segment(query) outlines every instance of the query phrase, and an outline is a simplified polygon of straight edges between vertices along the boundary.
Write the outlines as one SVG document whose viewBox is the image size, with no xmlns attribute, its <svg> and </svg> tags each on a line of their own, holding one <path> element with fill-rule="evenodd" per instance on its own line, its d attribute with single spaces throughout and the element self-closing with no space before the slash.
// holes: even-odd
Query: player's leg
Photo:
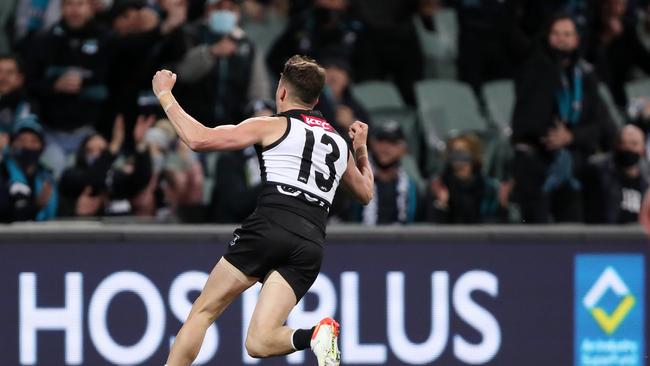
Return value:
<svg viewBox="0 0 650 366">
<path fill-rule="evenodd" d="M 260 358 L 289 354 L 295 351 L 292 345 L 292 337 L 294 330 L 284 325 L 290 312 L 296 304 L 296 296 L 292 288 L 282 276 L 276 271 L 272 271 L 267 277 L 260 293 L 248 330 L 246 340 L 246 349 L 251 357 Z"/>
<path fill-rule="evenodd" d="M 319 365 L 335 366 L 339 365 L 340 357 L 337 341 L 339 329 L 339 325 L 332 318 L 326 318 L 310 329 L 293 329 L 284 325 L 292 308 L 295 306 L 296 300 L 295 292 L 285 279 L 277 271 L 273 271 L 268 277 L 263 286 L 251 320 L 246 339 L 246 349 L 250 356 L 257 358 L 264 358 L 288 354 L 297 351 L 306 349 L 311 347 L 318 359 Z"/>
<path fill-rule="evenodd" d="M 200 295 L 193 304 L 190 314 L 176 337 L 167 360 L 167 366 L 189 366 L 198 354 L 207 329 L 221 314 L 234 299 L 255 283 L 257 279 L 245 275 L 226 260 L 222 258 L 213 269 Z"/>
</svg>

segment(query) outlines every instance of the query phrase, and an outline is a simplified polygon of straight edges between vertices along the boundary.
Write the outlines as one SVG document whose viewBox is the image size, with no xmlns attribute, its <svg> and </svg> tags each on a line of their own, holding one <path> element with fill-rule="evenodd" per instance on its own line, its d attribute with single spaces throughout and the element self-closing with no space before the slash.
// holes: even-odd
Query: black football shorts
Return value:
<svg viewBox="0 0 650 366">
<path fill-rule="evenodd" d="M 293 290 L 298 301 L 304 296 L 318 276 L 323 256 L 324 232 L 310 221 L 296 214 L 280 208 L 261 206 L 243 222 L 242 226 L 234 231 L 233 239 L 228 245 L 224 258 L 246 275 L 263 280 L 271 271 L 275 270 L 286 280 Z"/>
</svg>

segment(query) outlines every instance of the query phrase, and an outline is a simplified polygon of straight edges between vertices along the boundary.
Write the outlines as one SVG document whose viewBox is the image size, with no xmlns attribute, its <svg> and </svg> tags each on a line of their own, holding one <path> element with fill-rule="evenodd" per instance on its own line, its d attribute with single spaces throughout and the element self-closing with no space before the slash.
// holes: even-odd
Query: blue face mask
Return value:
<svg viewBox="0 0 650 366">
<path fill-rule="evenodd" d="M 209 19 L 208 24 L 211 30 L 216 33 L 221 34 L 228 34 L 232 32 L 236 25 L 237 21 L 237 16 L 235 12 L 224 10 L 218 10 L 216 11 L 212 11 L 209 15 Z"/>
</svg>

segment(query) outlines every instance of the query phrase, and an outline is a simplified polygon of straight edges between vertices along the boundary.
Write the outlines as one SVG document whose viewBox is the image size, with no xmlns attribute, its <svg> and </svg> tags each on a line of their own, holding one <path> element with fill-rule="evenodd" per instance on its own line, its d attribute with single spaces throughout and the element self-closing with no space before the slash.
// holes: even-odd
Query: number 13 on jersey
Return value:
<svg viewBox="0 0 650 366">
<path fill-rule="evenodd" d="M 335 140 L 324 131 L 319 141 L 319 144 L 315 144 L 315 139 L 314 132 L 309 129 L 305 129 L 305 144 L 303 149 L 302 158 L 299 174 L 297 180 L 305 184 L 309 184 L 313 164 L 316 164 L 315 175 L 316 186 L 323 192 L 328 192 L 332 189 L 337 173 L 335 163 L 340 157 L 340 150 Z M 314 148 L 323 150 L 327 149 L 332 151 L 325 154 L 323 162 L 312 160 L 314 156 Z M 322 171 L 325 166 L 328 171 L 327 179 Z"/>
</svg>

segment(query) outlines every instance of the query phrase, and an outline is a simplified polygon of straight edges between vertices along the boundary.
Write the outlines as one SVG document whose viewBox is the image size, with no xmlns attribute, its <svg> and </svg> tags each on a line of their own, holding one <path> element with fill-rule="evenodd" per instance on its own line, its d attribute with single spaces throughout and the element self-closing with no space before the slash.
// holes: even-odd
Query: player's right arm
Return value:
<svg viewBox="0 0 650 366">
<path fill-rule="evenodd" d="M 167 70 L 157 71 L 152 81 L 153 90 L 173 126 L 182 141 L 194 151 L 212 151 L 239 150 L 255 144 L 267 145 L 270 141 L 274 141 L 281 136 L 286 128 L 286 122 L 284 118 L 272 117 L 265 117 L 251 118 L 236 125 L 224 125 L 213 128 L 208 128 L 184 111 L 175 99 L 171 92 L 176 80 L 176 74 Z"/>
<path fill-rule="evenodd" d="M 347 167 L 343 177 L 343 183 L 354 196 L 358 200 L 366 206 L 372 200 L 374 192 L 374 176 L 368 159 L 367 142 L 367 137 L 368 125 L 359 121 L 357 121 L 350 126 L 349 135 L 352 141 L 354 154 L 349 157 Z"/>
</svg>

